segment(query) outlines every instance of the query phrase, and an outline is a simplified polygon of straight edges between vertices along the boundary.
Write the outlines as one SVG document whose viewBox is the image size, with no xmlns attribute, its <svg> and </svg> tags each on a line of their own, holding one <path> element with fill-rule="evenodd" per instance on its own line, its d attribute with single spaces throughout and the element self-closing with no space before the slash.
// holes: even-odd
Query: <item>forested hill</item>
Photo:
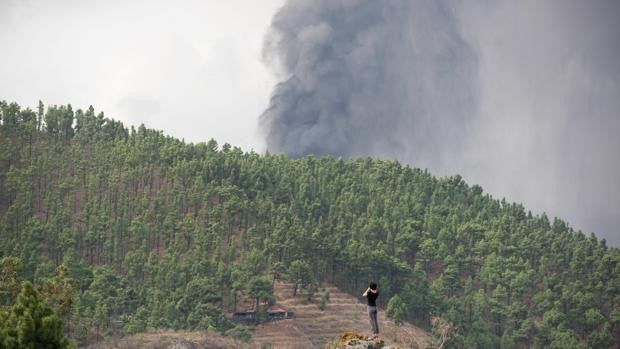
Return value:
<svg viewBox="0 0 620 349">
<path fill-rule="evenodd" d="M 62 313 L 66 333 L 80 344 L 98 335 L 141 332 L 149 328 L 212 329 L 231 335 L 246 336 L 244 328 L 236 327 L 223 315 L 251 303 L 263 309 L 273 300 L 272 279 L 299 280 L 300 292 L 314 292 L 317 282 L 331 282 L 357 296 L 364 290 L 369 279 L 377 280 L 382 290 L 380 300 L 392 317 L 426 326 L 431 312 L 456 329 L 452 348 L 610 348 L 620 344 L 620 252 L 594 237 L 573 230 L 566 222 L 528 211 L 522 205 L 492 198 L 477 185 L 469 186 L 460 177 L 436 178 L 427 171 L 371 158 L 351 160 L 330 157 L 290 159 L 280 155 L 247 153 L 227 144 L 220 146 L 214 141 L 192 145 L 143 126 L 134 129 L 95 113 L 92 107 L 84 111 L 61 105 L 35 111 L 2 102 L 0 108 L 0 256 L 3 262 L 1 300 L 5 306 L 13 303 L 18 279 L 29 280 L 46 290 L 54 309 Z M 53 296 L 54 287 L 63 281 L 70 283 L 70 308 Z"/>
</svg>

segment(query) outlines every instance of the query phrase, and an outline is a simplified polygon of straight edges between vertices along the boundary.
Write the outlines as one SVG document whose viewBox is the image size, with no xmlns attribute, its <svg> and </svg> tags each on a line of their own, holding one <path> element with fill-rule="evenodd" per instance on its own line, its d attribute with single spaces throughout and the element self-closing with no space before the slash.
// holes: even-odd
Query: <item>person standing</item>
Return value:
<svg viewBox="0 0 620 349">
<path fill-rule="evenodd" d="M 379 329 L 377 315 L 377 309 L 376 300 L 379 296 L 379 292 L 376 283 L 371 281 L 369 284 L 369 286 L 362 296 L 367 298 L 367 309 L 373 333 L 372 339 L 379 337 Z"/>
</svg>

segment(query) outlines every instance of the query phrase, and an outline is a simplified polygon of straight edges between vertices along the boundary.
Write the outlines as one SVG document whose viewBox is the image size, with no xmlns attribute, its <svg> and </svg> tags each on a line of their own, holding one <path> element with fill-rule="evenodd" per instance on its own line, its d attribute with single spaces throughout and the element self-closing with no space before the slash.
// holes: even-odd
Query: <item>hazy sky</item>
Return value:
<svg viewBox="0 0 620 349">
<path fill-rule="evenodd" d="M 0 0 L 0 98 L 34 108 L 40 98 L 46 105 L 71 103 L 76 109 L 92 106 L 129 125 L 145 124 L 188 141 L 204 141 L 211 138 L 261 152 L 267 148 L 295 155 L 310 153 L 391 157 L 441 175 L 461 173 L 470 184 L 477 183 L 496 197 L 521 202 L 535 213 L 545 212 L 565 218 L 574 228 L 595 232 L 617 246 L 620 242 L 620 0 L 425 1 L 413 0 L 303 0 L 289 1 L 279 0 L 139 1 L 89 0 Z"/>
<path fill-rule="evenodd" d="M 93 0 L 0 0 L 0 98 L 34 108 L 40 98 L 46 105 L 71 103 L 76 108 L 86 108 L 91 104 L 98 110 L 129 125 L 142 123 L 188 141 L 201 141 L 215 138 L 219 143 L 228 142 L 246 149 L 264 150 L 264 141 L 257 128 L 258 116 L 265 107 L 274 79 L 261 60 L 263 37 L 273 14 L 282 1 L 278 0 L 136 1 Z"/>
</svg>

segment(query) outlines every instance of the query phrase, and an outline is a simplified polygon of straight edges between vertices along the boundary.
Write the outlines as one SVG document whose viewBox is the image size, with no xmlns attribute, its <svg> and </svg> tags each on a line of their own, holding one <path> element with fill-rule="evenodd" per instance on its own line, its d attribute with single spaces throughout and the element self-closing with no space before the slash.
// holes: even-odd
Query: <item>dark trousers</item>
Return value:
<svg viewBox="0 0 620 349">
<path fill-rule="evenodd" d="M 377 315 L 377 307 L 375 306 L 368 306 L 367 309 L 373 333 L 378 334 L 379 333 L 379 329 Z"/>
</svg>

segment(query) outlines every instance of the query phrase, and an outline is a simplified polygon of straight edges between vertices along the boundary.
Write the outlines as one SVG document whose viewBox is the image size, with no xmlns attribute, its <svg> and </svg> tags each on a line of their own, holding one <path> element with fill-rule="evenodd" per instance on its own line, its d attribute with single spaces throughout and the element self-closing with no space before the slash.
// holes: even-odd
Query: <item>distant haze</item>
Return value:
<svg viewBox="0 0 620 349">
<path fill-rule="evenodd" d="M 0 98 L 35 108 L 39 99 L 47 105 L 71 103 L 74 109 L 87 108 L 92 104 L 97 111 L 104 111 L 106 116 L 121 120 L 127 125 L 140 125 L 163 130 L 168 134 L 194 142 L 215 138 L 221 145 L 225 142 L 251 150 L 264 151 L 264 140 L 258 131 L 258 116 L 267 102 L 274 79 L 261 61 L 262 41 L 272 16 L 283 0 L 188 0 L 166 1 L 132 0 L 0 0 Z"/>
<path fill-rule="evenodd" d="M 353 157 L 369 155 L 400 160 L 413 166 L 427 168 L 439 175 L 462 174 L 470 184 L 477 183 L 494 196 L 522 203 L 535 214 L 543 211 L 566 220 L 575 228 L 588 233 L 593 231 L 613 245 L 620 245 L 620 23 L 620 2 L 615 0 L 480 1 L 356 0 L 297 0 L 287 2 L 273 18 L 263 49 L 264 58 L 281 82 L 273 90 L 270 104 L 261 117 L 261 126 L 266 138 L 268 150 L 298 156 L 309 154 Z"/>
</svg>

